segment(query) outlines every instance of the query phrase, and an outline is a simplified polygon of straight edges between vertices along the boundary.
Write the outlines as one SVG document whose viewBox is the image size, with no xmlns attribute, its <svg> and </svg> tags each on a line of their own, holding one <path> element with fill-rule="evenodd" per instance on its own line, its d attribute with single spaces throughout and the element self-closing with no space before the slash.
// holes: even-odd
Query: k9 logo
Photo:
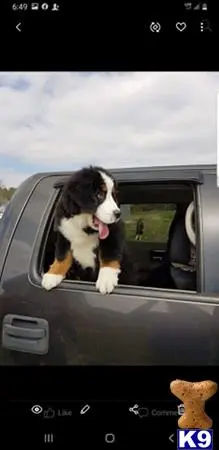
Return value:
<svg viewBox="0 0 219 450">
<path fill-rule="evenodd" d="M 191 430 L 188 429 L 184 430 L 177 430 L 177 450 L 188 449 L 200 449 L 213 450 L 213 431 L 212 429 L 204 430 Z"/>
</svg>

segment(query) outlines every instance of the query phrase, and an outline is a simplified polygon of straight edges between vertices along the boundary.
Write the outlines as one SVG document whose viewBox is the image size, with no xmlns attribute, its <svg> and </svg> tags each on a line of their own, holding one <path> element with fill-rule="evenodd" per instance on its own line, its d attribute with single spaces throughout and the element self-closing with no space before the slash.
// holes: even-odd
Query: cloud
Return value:
<svg viewBox="0 0 219 450">
<path fill-rule="evenodd" d="M 0 177 L 5 183 L 16 185 L 30 174 L 38 171 L 69 170 L 91 163 L 101 164 L 110 167 L 124 166 L 189 164 L 200 163 L 216 163 L 216 94 L 219 89 L 219 73 L 191 73 L 163 72 L 103 73 L 99 72 L 89 73 L 21 73 L 0 73 Z"/>
<path fill-rule="evenodd" d="M 12 168 L 6 171 L 1 168 L 0 169 L 0 183 L 7 186 L 8 187 L 16 187 L 29 176 L 32 174 L 30 173 L 16 171 Z"/>
</svg>

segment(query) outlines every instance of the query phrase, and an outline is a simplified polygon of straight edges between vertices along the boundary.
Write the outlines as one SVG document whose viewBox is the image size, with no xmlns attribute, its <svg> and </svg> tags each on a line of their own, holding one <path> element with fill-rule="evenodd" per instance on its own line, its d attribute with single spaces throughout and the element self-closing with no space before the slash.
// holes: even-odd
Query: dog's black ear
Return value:
<svg viewBox="0 0 219 450">
<path fill-rule="evenodd" d="M 71 181 L 67 182 L 63 188 L 60 198 L 57 204 L 56 213 L 56 217 L 59 222 L 59 218 L 64 217 L 68 218 L 72 217 L 72 216 L 80 213 L 80 208 L 77 201 L 77 196 L 79 195 L 78 190 L 78 185 L 77 180 L 69 180 Z"/>
<path fill-rule="evenodd" d="M 67 188 L 63 196 L 63 205 L 65 209 L 69 214 L 71 217 L 73 214 L 77 214 L 80 213 L 80 208 L 77 201 L 78 196 L 79 196 L 77 183 L 72 183 L 71 188 L 71 189 Z"/>
</svg>

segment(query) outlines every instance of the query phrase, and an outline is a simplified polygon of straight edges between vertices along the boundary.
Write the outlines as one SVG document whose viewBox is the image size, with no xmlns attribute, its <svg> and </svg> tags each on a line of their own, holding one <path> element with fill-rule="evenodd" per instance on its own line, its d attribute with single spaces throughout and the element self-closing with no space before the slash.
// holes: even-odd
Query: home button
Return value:
<svg viewBox="0 0 219 450">
<path fill-rule="evenodd" d="M 115 443 L 115 434 L 111 433 L 107 433 L 106 435 L 105 433 L 105 442 L 107 443 L 111 443 L 109 444 L 114 443 Z"/>
</svg>

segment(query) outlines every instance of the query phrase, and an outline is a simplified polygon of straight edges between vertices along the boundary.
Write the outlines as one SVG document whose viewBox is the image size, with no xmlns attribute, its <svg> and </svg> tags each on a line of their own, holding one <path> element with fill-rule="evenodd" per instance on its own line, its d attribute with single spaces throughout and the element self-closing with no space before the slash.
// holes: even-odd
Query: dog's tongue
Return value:
<svg viewBox="0 0 219 450">
<path fill-rule="evenodd" d="M 102 222 L 96 217 L 94 217 L 94 222 L 95 226 L 98 226 L 99 238 L 102 239 L 106 239 L 109 234 L 109 229 L 107 225 Z"/>
</svg>

